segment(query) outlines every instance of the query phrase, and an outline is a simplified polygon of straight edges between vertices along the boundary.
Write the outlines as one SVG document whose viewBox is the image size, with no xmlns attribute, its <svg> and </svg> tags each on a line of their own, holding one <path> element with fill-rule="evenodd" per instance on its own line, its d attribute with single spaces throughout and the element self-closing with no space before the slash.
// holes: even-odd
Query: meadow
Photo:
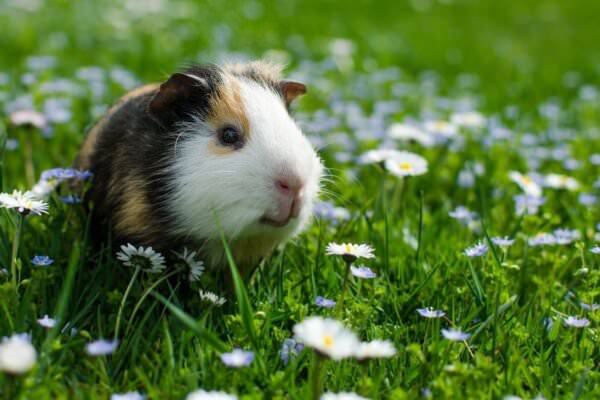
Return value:
<svg viewBox="0 0 600 400">
<path fill-rule="evenodd" d="M 488 1 L 462 0 L 358 1 L 220 1 L 162 0 L 134 1 L 0 0 L 0 193 L 0 361 L 0 397 L 6 399 L 314 399 L 361 399 L 592 399 L 600 397 L 600 208 L 600 52 L 598 48 L 600 3 L 583 0 Z M 309 90 L 292 111 L 329 170 L 313 223 L 307 231 L 263 262 L 249 278 L 241 279 L 231 264 L 234 290 L 226 290 L 212 270 L 201 271 L 201 260 L 189 257 L 148 274 L 130 266 L 117 247 L 98 252 L 90 241 L 88 217 L 68 183 L 75 179 L 94 180 L 60 168 L 70 168 L 87 130 L 122 94 L 146 82 L 159 82 L 185 63 L 261 59 L 285 63 L 287 75 L 306 84 Z M 36 193 L 20 211 L 10 194 L 34 189 Z M 337 247 L 330 243 L 365 245 Z"/>
</svg>

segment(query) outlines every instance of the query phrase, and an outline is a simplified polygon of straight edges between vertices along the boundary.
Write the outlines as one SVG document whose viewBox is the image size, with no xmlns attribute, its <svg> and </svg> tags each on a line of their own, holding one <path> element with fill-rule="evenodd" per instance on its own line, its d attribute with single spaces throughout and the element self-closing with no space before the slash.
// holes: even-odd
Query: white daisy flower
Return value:
<svg viewBox="0 0 600 400">
<path fill-rule="evenodd" d="M 0 344 L 0 370 L 12 375 L 19 375 L 27 372 L 35 365 L 37 358 L 37 353 L 31 342 L 31 337 L 27 334 L 14 334 L 10 337 L 4 338 Z"/>
<path fill-rule="evenodd" d="M 428 163 L 424 158 L 416 154 L 408 152 L 397 152 L 394 156 L 386 159 L 384 163 L 386 170 L 399 177 L 412 176 L 416 176 L 424 174 L 428 171 Z"/>
<path fill-rule="evenodd" d="M 517 171 L 509 171 L 509 178 L 519 186 L 527 195 L 535 197 L 541 197 L 542 193 L 542 189 L 540 185 L 529 175 L 523 174 Z"/>
<path fill-rule="evenodd" d="M 360 343 L 356 335 L 350 330 L 346 328 L 337 320 L 315 316 L 312 316 L 295 325 L 293 329 L 296 340 L 304 345 L 312 348 L 320 354 L 336 360 L 353 357 Z"/>
<path fill-rule="evenodd" d="M 129 392 L 125 393 L 115 393 L 111 395 L 110 400 L 145 400 L 146 396 L 143 395 L 138 392 Z"/>
<path fill-rule="evenodd" d="M 40 215 L 48 212 L 48 205 L 43 201 L 38 200 L 31 192 L 22 192 L 15 189 L 11 194 L 5 193 L 0 193 L 0 206 L 6 208 L 13 209 L 23 215 L 33 214 L 34 215 Z"/>
<path fill-rule="evenodd" d="M 199 389 L 195 391 L 190 393 L 186 396 L 186 400 L 237 400 L 237 396 L 229 394 L 225 392 L 219 391 L 206 391 L 202 389 Z"/>
<path fill-rule="evenodd" d="M 320 400 L 369 400 L 369 399 L 361 396 L 353 392 L 344 392 L 336 393 L 326 392 L 328 393 L 324 393 L 321 397 Z"/>
<path fill-rule="evenodd" d="M 39 319 L 37 319 L 37 323 L 41 326 L 47 329 L 51 329 L 52 328 L 56 325 L 57 321 L 55 319 L 51 318 L 47 315 L 44 315 L 44 317 Z"/>
<path fill-rule="evenodd" d="M 93 356 L 102 356 L 106 355 L 111 354 L 117 349 L 119 342 L 118 340 L 111 340 L 99 339 L 86 344 L 86 351 L 88 355 Z"/>
<path fill-rule="evenodd" d="M 343 257 L 346 262 L 351 262 L 359 258 L 374 258 L 374 249 L 368 245 L 364 244 L 360 244 L 346 243 L 339 244 L 332 242 L 327 245 L 326 250 L 326 255 L 339 255 Z"/>
<path fill-rule="evenodd" d="M 20 110 L 13 112 L 10 116 L 10 121 L 12 125 L 19 126 L 31 126 L 39 129 L 43 129 L 47 124 L 47 120 L 43 114 L 39 112 L 31 110 Z"/>
<path fill-rule="evenodd" d="M 569 316 L 565 318 L 564 317 L 564 322 L 567 326 L 579 328 L 587 327 L 590 323 L 590 321 L 586 318 L 578 318 L 574 316 Z"/>
<path fill-rule="evenodd" d="M 199 290 L 199 295 L 201 299 L 201 300 L 209 302 L 219 307 L 225 304 L 226 300 L 225 298 L 221 297 L 216 294 L 212 292 L 208 291 Z"/>
<path fill-rule="evenodd" d="M 140 267 L 144 272 L 153 273 L 160 273 L 166 268 L 164 257 L 159 253 L 153 250 L 152 247 L 141 247 L 137 248 L 129 243 L 126 245 L 122 245 L 121 250 L 117 254 L 117 259 L 121 261 L 125 266 L 134 267 Z"/>
<path fill-rule="evenodd" d="M 486 121 L 485 117 L 481 113 L 473 111 L 468 112 L 458 112 L 453 114 L 450 119 L 452 123 L 462 127 L 471 128 L 481 128 L 485 125 Z"/>
<path fill-rule="evenodd" d="M 418 308 L 417 311 L 420 315 L 426 318 L 441 318 L 445 316 L 445 312 L 440 310 L 436 310 L 431 307 L 426 307 L 424 308 Z"/>
<path fill-rule="evenodd" d="M 220 357 L 222 361 L 226 366 L 234 368 L 238 368 L 247 366 L 251 364 L 255 357 L 254 352 L 250 351 L 246 351 L 236 348 L 232 352 L 226 353 L 221 353 Z"/>
<path fill-rule="evenodd" d="M 424 129 L 429 132 L 434 134 L 439 135 L 446 137 L 452 137 L 458 133 L 458 126 L 453 123 L 447 121 L 439 120 L 434 121 L 428 121 L 424 123 Z"/>
<path fill-rule="evenodd" d="M 580 185 L 578 181 L 571 177 L 566 175 L 556 174 L 549 174 L 544 177 L 544 186 L 555 189 L 565 189 L 571 191 L 575 191 L 579 189 Z"/>
<path fill-rule="evenodd" d="M 188 266 L 189 270 L 188 278 L 190 282 L 197 282 L 202 275 L 205 269 L 203 261 L 195 259 L 197 252 L 188 252 L 188 248 L 184 248 L 183 253 L 174 253 Z"/>
<path fill-rule="evenodd" d="M 443 337 L 451 341 L 466 341 L 471 335 L 471 334 L 461 331 L 463 330 L 450 328 L 451 329 L 443 329 L 441 330 Z"/>
<path fill-rule="evenodd" d="M 388 128 L 387 133 L 389 137 L 394 139 L 407 141 L 410 140 L 414 140 L 424 146 L 428 147 L 434 144 L 435 142 L 434 138 L 427 132 L 414 125 L 403 123 L 394 123 Z"/>
<path fill-rule="evenodd" d="M 376 358 L 388 358 L 393 356 L 396 354 L 396 350 L 392 342 L 388 340 L 372 340 L 374 341 L 360 343 L 355 353 L 355 357 L 360 360 Z"/>
<path fill-rule="evenodd" d="M 388 159 L 391 158 L 399 152 L 393 149 L 376 149 L 374 150 L 370 150 L 364 153 L 360 156 L 358 160 L 359 164 L 367 164 L 378 163 L 383 162 Z"/>
</svg>

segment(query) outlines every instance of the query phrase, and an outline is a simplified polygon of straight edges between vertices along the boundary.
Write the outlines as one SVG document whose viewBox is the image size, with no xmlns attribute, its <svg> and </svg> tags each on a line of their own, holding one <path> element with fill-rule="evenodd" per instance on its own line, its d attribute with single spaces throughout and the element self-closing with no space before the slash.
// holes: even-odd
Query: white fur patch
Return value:
<svg viewBox="0 0 600 400">
<path fill-rule="evenodd" d="M 319 182 L 323 169 L 320 160 L 307 139 L 289 115 L 279 95 L 255 82 L 229 76 L 228 79 L 238 79 L 241 95 L 250 129 L 247 142 L 241 149 L 225 154 L 215 154 L 209 151 L 209 144 L 217 143 L 215 133 L 218 128 L 199 118 L 181 128 L 173 166 L 175 179 L 169 206 L 178 221 L 179 233 L 197 240 L 207 240 L 213 263 L 222 261 L 222 250 L 219 244 L 219 229 L 216 223 L 217 219 L 225 235 L 235 248 L 235 241 L 255 237 L 262 243 L 272 241 L 274 246 L 286 241 L 305 228 L 313 213 L 313 203 L 319 193 Z M 300 177 L 304 183 L 302 207 L 299 216 L 283 227 L 277 228 L 265 225 L 259 222 L 263 215 L 277 206 L 277 192 L 274 182 L 285 171 Z"/>
</svg>

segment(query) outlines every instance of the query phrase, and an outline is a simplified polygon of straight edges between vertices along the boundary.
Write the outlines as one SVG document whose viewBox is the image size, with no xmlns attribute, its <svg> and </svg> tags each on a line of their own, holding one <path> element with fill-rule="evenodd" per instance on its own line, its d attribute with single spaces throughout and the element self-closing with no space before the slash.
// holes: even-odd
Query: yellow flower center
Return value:
<svg viewBox="0 0 600 400">
<path fill-rule="evenodd" d="M 349 244 L 345 244 L 345 253 L 350 254 L 352 254 L 353 250 L 352 252 L 352 246 Z"/>
<path fill-rule="evenodd" d="M 532 183 L 532 179 L 528 176 L 526 176 L 526 175 L 522 177 L 522 180 L 525 185 L 528 185 Z"/>
<path fill-rule="evenodd" d="M 329 348 L 330 347 L 333 345 L 333 337 L 330 335 L 325 335 L 323 339 L 323 344 L 324 342 L 325 347 Z"/>
<path fill-rule="evenodd" d="M 408 162 L 400 162 L 399 164 L 399 168 L 404 171 L 408 171 L 412 170 L 412 164 Z"/>
</svg>

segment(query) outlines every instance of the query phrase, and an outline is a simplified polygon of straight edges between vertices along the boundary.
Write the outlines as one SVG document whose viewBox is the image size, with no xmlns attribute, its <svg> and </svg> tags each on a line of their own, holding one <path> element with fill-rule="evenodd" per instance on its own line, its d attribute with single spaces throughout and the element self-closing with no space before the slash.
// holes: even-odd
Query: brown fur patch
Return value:
<svg viewBox="0 0 600 400">
<path fill-rule="evenodd" d="M 211 113 L 206 120 L 216 128 L 221 127 L 226 124 L 232 124 L 238 127 L 241 131 L 245 141 L 249 140 L 250 126 L 245 107 L 242 100 L 240 84 L 237 79 L 231 76 L 225 76 L 225 81 L 215 96 L 211 100 Z M 208 151 L 216 155 L 221 155 L 228 154 L 235 151 L 233 148 L 221 146 L 216 139 L 208 147 Z"/>
<path fill-rule="evenodd" d="M 115 112 L 127 102 L 132 99 L 148 93 L 158 88 L 159 84 L 148 84 L 135 89 L 127 93 L 118 100 L 116 104 L 111 107 L 107 112 L 91 129 L 86 136 L 76 160 L 76 167 L 83 170 L 90 168 L 90 158 L 95 149 L 99 134 L 103 131 L 107 123 Z"/>
<path fill-rule="evenodd" d="M 138 236 L 140 232 L 150 232 L 148 224 L 151 220 L 150 211 L 150 206 L 148 203 L 143 180 L 132 176 L 127 176 L 121 184 L 123 192 L 120 193 L 121 199 L 121 204 L 115 213 L 115 230 L 121 235 L 134 236 Z"/>
</svg>

